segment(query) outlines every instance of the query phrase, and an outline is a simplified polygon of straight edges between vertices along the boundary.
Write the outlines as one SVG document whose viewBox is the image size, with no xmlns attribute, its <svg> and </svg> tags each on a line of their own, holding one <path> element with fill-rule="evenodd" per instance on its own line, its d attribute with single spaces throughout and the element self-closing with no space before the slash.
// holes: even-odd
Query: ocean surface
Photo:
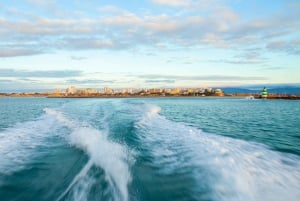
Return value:
<svg viewBox="0 0 300 201">
<path fill-rule="evenodd" d="M 0 98 L 0 201 L 7 201 L 143 201 L 299 201 L 300 197 L 300 101 L 276 100 L 257 100 L 221 98 L 194 98 L 78 99 L 16 98 Z"/>
</svg>

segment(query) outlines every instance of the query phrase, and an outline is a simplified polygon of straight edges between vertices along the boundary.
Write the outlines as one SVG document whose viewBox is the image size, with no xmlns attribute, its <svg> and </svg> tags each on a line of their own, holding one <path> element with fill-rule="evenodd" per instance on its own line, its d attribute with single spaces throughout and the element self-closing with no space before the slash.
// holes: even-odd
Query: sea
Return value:
<svg viewBox="0 0 300 201">
<path fill-rule="evenodd" d="M 8 98 L 0 98 L 0 201 L 7 201 L 211 201 L 300 201 L 300 101 L 284 100 L 254 100 L 242 98 L 192 98 L 72 98 Z"/>
</svg>

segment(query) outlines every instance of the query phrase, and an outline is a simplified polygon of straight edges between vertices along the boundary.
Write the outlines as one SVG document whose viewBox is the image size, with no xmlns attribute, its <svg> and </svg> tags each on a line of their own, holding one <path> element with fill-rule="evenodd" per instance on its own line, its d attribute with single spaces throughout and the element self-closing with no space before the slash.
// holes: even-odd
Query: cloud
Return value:
<svg viewBox="0 0 300 201">
<path fill-rule="evenodd" d="M 96 9 L 102 13 L 108 14 L 111 15 L 117 15 L 129 13 L 127 10 L 122 9 L 122 8 L 111 5 L 107 5 L 99 7 Z"/>
<path fill-rule="evenodd" d="M 13 83 L 14 81 L 13 80 L 5 79 L 0 79 L 0 84 L 4 84 Z"/>
<path fill-rule="evenodd" d="M 56 16 L 62 17 L 66 17 L 67 16 L 67 12 L 66 11 L 61 9 L 60 4 L 55 0 L 25 0 L 31 7 L 33 6 L 44 11 L 45 11 L 50 14 Z"/>
<path fill-rule="evenodd" d="M 152 0 L 153 3 L 162 5 L 175 6 L 187 6 L 191 5 L 191 1 L 189 0 Z"/>
<path fill-rule="evenodd" d="M 269 51 L 276 52 L 285 52 L 289 54 L 293 54 L 298 55 L 300 54 L 300 39 L 295 40 L 285 41 L 281 40 L 273 41 L 266 45 L 266 47 Z"/>
<path fill-rule="evenodd" d="M 130 47 L 130 44 L 126 44 L 126 41 L 117 41 L 119 40 L 113 41 L 109 39 L 100 39 L 93 37 L 73 37 L 71 38 L 64 38 L 64 41 L 61 42 L 61 44 L 69 49 L 75 50 L 90 49 L 109 49 L 114 50 L 119 49 L 117 50 L 128 48 L 129 45 Z"/>
<path fill-rule="evenodd" d="M 25 1 L 33 5 L 43 7 L 47 7 L 56 5 L 55 2 L 56 1 L 51 0 L 53 1 L 49 0 L 49 1 L 42 0 L 27 0 Z"/>
<path fill-rule="evenodd" d="M 268 60 L 268 59 L 264 57 L 258 52 L 246 50 L 247 51 L 238 55 L 236 55 L 231 59 L 224 59 L 212 60 L 208 60 L 208 62 L 219 63 L 235 64 L 239 65 L 256 64 L 263 64 L 269 61 Z"/>
<path fill-rule="evenodd" d="M 10 92 L 8 93 L 15 92 L 22 92 L 27 91 L 25 92 L 31 91 L 38 92 L 36 91 L 41 91 L 41 89 L 52 88 L 52 87 L 54 84 L 51 86 L 46 83 L 42 81 L 27 79 L 20 78 L 5 79 L 1 79 L 1 77 L 0 78 L 0 92 Z M 38 85 L 38 89 L 37 87 Z M 1 72 L 0 74 L 1 75 Z"/>
<path fill-rule="evenodd" d="M 39 50 L 35 49 L 16 48 L 1 48 L 0 46 L 0 58 L 3 57 L 9 57 L 26 56 L 40 54 L 44 53 L 43 52 Z"/>
<path fill-rule="evenodd" d="M 150 80 L 145 80 L 145 83 L 175 83 L 175 80 L 161 80 L 154 79 Z"/>
<path fill-rule="evenodd" d="M 264 67 L 259 69 L 274 71 L 272 70 L 283 70 L 284 68 L 283 67 L 275 66 L 276 67 L 272 66 L 266 66 Z"/>
<path fill-rule="evenodd" d="M 208 0 L 210 1 L 204 0 L 151 0 L 152 3 L 157 5 L 160 6 L 164 6 L 177 7 L 182 9 L 183 8 L 187 10 L 194 10 L 201 11 L 218 7 L 221 5 L 221 1 L 215 0 Z"/>
<path fill-rule="evenodd" d="M 266 61 L 256 60 L 236 60 L 224 59 L 220 59 L 218 60 L 209 60 L 209 62 L 218 63 L 236 64 L 238 65 L 257 64 L 261 64 L 266 63 Z"/>
<path fill-rule="evenodd" d="M 19 78 L 16 80 L 20 81 L 31 82 L 41 82 L 39 80 L 26 78 Z"/>
<path fill-rule="evenodd" d="M 81 85 L 88 84 L 86 85 L 91 84 L 111 84 L 115 83 L 115 80 L 106 80 L 90 79 L 81 80 L 83 79 L 79 80 L 80 79 L 68 79 L 70 80 L 66 80 L 65 83 L 68 84 L 76 84 Z"/>
<path fill-rule="evenodd" d="M 159 14 L 148 11 L 144 13 L 136 13 L 113 6 L 107 5 L 94 10 L 98 11 L 97 16 L 92 17 L 86 12 L 79 16 L 73 13 L 64 17 L 46 17 L 22 15 L 12 18 L 4 17 L 0 18 L 0 57 L 6 57 L 32 55 L 43 52 L 54 52 L 60 50 L 104 49 L 115 50 L 133 49 L 139 47 L 144 47 L 157 49 L 162 46 L 167 50 L 175 47 L 186 48 L 194 47 L 197 48 L 223 48 L 260 47 L 270 50 L 269 48 L 279 51 L 298 52 L 297 46 L 293 47 L 291 44 L 279 46 L 273 43 L 280 38 L 284 43 L 288 43 L 282 37 L 299 34 L 300 25 L 299 14 L 295 14 L 297 9 L 291 9 L 290 12 L 280 12 L 270 16 L 251 19 L 242 19 L 242 13 L 237 12 L 231 7 L 223 5 L 222 1 L 200 1 L 160 0 L 152 0 L 152 2 L 158 5 L 167 5 L 171 6 L 186 7 L 182 13 L 173 11 Z M 47 2 L 39 0 L 28 0 L 28 2 L 37 6 L 47 7 Z M 22 50 L 26 44 L 29 49 Z M 14 50 L 10 50 L 13 45 Z M 57 2 L 54 6 L 58 7 Z"/>
<path fill-rule="evenodd" d="M 76 56 L 71 56 L 71 59 L 74 60 L 83 60 L 88 59 L 86 57 Z"/>
<path fill-rule="evenodd" d="M 238 55 L 236 55 L 235 58 L 239 58 L 247 60 L 255 61 L 256 59 L 256 61 L 259 60 L 263 60 L 267 59 L 263 57 L 257 52 L 256 52 L 250 51 L 252 52 L 248 52 Z"/>
<path fill-rule="evenodd" d="M 149 74 L 147 75 L 139 75 L 136 77 L 143 79 L 156 80 L 160 79 L 171 80 L 179 81 L 178 80 L 192 81 L 190 80 L 207 81 L 241 81 L 260 80 L 266 80 L 268 79 L 264 77 L 252 76 L 241 76 L 231 75 L 233 76 L 227 75 L 203 75 L 193 76 L 173 75 L 167 75 L 153 74 Z"/>
<path fill-rule="evenodd" d="M 5 88 L 5 91 L 12 91 L 21 89 L 22 91 L 31 90 L 35 91 L 41 89 L 49 89 L 51 90 L 57 87 L 61 88 L 65 88 L 71 85 L 76 85 L 74 86 L 81 87 L 96 88 L 102 85 L 109 85 L 109 86 L 113 85 L 118 82 L 115 80 L 110 80 L 90 79 L 82 77 L 77 79 L 66 79 L 66 77 L 52 77 L 54 76 L 43 77 L 37 76 L 36 79 L 27 78 L 19 77 L 10 77 L 12 78 L 8 80 L 6 76 L 3 80 L 2 77 L 1 70 L 0 72 L 0 90 Z"/>
<path fill-rule="evenodd" d="M 74 70 L 47 70 L 43 71 L 35 70 L 25 70 L 5 69 L 0 69 L 0 77 L 5 77 L 26 78 L 57 78 L 74 77 L 82 75 L 82 71 Z"/>
</svg>

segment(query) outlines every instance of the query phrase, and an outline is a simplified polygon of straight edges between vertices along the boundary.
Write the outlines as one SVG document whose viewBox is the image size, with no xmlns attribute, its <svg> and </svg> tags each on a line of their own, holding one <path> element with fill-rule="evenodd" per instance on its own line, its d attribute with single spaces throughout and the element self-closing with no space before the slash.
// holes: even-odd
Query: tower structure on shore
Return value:
<svg viewBox="0 0 300 201">
<path fill-rule="evenodd" d="M 261 93 L 261 97 L 263 98 L 267 98 L 268 94 L 267 89 L 268 88 L 264 87 Z"/>
</svg>

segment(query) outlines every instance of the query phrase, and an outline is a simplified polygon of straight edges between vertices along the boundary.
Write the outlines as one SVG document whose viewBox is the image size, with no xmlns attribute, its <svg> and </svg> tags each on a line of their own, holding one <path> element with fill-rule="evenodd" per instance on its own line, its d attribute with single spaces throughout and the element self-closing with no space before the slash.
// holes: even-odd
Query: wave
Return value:
<svg viewBox="0 0 300 201">
<path fill-rule="evenodd" d="M 139 139 L 142 143 L 146 152 L 154 158 L 152 162 L 159 170 L 161 174 L 170 175 L 180 172 L 192 172 L 194 178 L 199 187 L 204 183 L 203 178 L 209 183 L 210 199 L 223 201 L 240 200 L 256 201 L 259 200 L 298 200 L 300 196 L 300 160 L 299 156 L 272 151 L 266 146 L 259 144 L 226 137 L 203 132 L 200 129 L 189 126 L 179 122 L 174 122 L 159 114 L 160 109 L 156 106 L 146 105 L 143 117 L 136 123 L 136 127 L 139 131 Z M 191 186 L 191 188 L 197 188 L 197 186 Z"/>
<path fill-rule="evenodd" d="M 65 126 L 70 127 L 68 128 L 76 127 L 76 123 L 65 117 L 65 115 L 61 111 L 54 109 L 48 108 L 44 108 L 43 110 L 46 114 L 50 116 L 55 117 L 56 120 L 58 120 L 58 122 Z"/>
<path fill-rule="evenodd" d="M 54 137 L 58 137 L 62 139 L 63 143 L 67 142 L 71 145 L 85 152 L 90 157 L 89 161 L 75 177 L 63 193 L 59 196 L 58 200 L 66 197 L 72 200 L 86 200 L 92 187 L 95 183 L 95 176 L 91 172 L 92 167 L 100 167 L 104 172 L 105 176 L 103 179 L 109 184 L 110 194 L 115 200 L 128 200 L 128 186 L 131 181 L 131 176 L 129 167 L 133 161 L 133 157 L 126 147 L 108 139 L 108 125 L 105 124 L 105 119 L 103 119 L 104 123 L 104 130 L 98 130 L 94 128 L 86 122 L 79 122 L 67 117 L 65 113 L 59 109 L 44 108 L 44 113 L 36 120 L 17 124 L 13 127 L 0 132 L 0 174 L 8 175 L 26 168 L 31 161 L 36 157 L 42 157 L 38 148 L 43 147 L 55 148 L 57 141 L 51 141 L 50 138 Z"/>
<path fill-rule="evenodd" d="M 92 160 L 89 160 L 88 162 L 82 169 L 74 178 L 73 180 L 62 194 L 58 197 L 56 201 L 58 201 L 64 198 L 66 195 L 76 184 L 77 183 L 88 174 L 88 172 L 92 166 L 93 165 Z M 87 193 L 88 191 L 89 193 L 89 189 L 84 188 L 86 189 L 82 190 L 76 190 L 75 192 L 76 195 L 73 200 L 82 200 L 88 196 Z M 84 183 L 88 183 L 88 185 L 93 184 L 89 181 Z M 79 193 L 82 196 L 78 196 Z"/>
<path fill-rule="evenodd" d="M 161 114 L 161 110 L 159 106 L 144 104 L 126 104 L 122 103 L 117 108 L 121 107 L 123 113 L 116 113 L 120 116 L 125 113 L 132 112 L 126 118 L 130 117 L 130 122 L 135 122 L 135 130 L 137 136 L 132 139 L 140 142 L 138 149 L 152 168 L 160 174 L 155 175 L 149 170 L 138 167 L 142 175 L 148 173 L 147 177 L 151 182 L 157 176 L 171 175 L 172 179 L 165 182 L 164 178 L 158 182 L 157 188 L 164 188 L 167 183 L 173 194 L 176 185 L 185 200 L 199 200 L 202 192 L 198 188 L 204 188 L 210 195 L 203 200 L 217 200 L 221 201 L 242 200 L 297 200 L 300 196 L 300 157 L 290 154 L 286 154 L 270 150 L 267 146 L 207 133 L 197 128 L 189 126 L 183 123 L 171 121 Z M 72 181 L 57 200 L 94 200 L 90 196 L 97 196 L 104 200 L 129 200 L 128 187 L 133 179 L 131 175 L 130 168 L 134 161 L 133 153 L 125 145 L 111 141 L 109 129 L 110 124 L 113 119 L 109 116 L 100 117 L 99 112 L 89 117 L 93 122 L 84 122 L 85 116 L 81 114 L 82 120 L 71 119 L 67 112 L 71 108 L 61 108 L 57 109 L 45 108 L 42 116 L 35 121 L 21 123 L 0 133 L 0 173 L 9 174 L 14 171 L 24 168 L 29 161 L 38 154 L 37 147 L 42 146 L 49 146 L 50 141 L 48 139 L 54 136 L 58 136 L 66 140 L 71 146 L 81 150 L 88 156 L 89 160 L 78 174 L 74 176 Z M 141 179 L 141 192 L 144 188 L 150 191 L 157 186 L 147 186 L 147 181 Z M 187 187 L 183 189 L 176 184 L 181 181 Z M 192 175 L 180 180 L 181 174 Z M 95 193 L 95 189 L 104 191 L 100 195 Z M 96 188 L 101 179 L 103 186 Z M 113 125 L 119 123 L 119 118 Z M 92 119 L 96 115 L 98 120 Z M 103 124 L 98 127 L 96 123 Z M 189 199 L 191 193 L 193 198 Z M 110 111 L 115 114 L 115 110 Z M 95 123 L 93 127 L 91 123 Z"/>
<path fill-rule="evenodd" d="M 94 179 L 87 174 L 90 168 L 94 165 L 103 169 L 106 175 L 105 179 L 114 190 L 114 200 L 121 200 L 128 201 L 128 186 L 131 181 L 131 176 L 129 167 L 132 161 L 132 157 L 126 147 L 122 145 L 109 140 L 107 130 L 101 131 L 94 128 L 89 125 L 69 120 L 69 119 L 60 112 L 52 109 L 47 109 L 46 113 L 53 115 L 62 123 L 69 127 L 72 131 L 70 135 L 67 138 L 70 144 L 84 151 L 90 158 L 90 165 L 84 167 L 82 171 L 78 174 L 66 190 L 59 198 L 60 199 L 70 191 L 75 195 L 71 200 L 76 200 L 83 196 L 88 196 L 87 192 L 91 183 L 91 179 Z M 81 186 L 81 188 L 75 186 L 77 185 Z"/>
<path fill-rule="evenodd" d="M 0 173 L 5 174 L 10 174 L 14 172 L 18 171 L 24 168 L 27 163 L 31 161 L 33 157 L 37 157 L 39 153 L 35 150 L 41 146 L 51 146 L 51 143 L 47 139 L 54 136 L 58 135 L 59 133 L 54 131 L 60 127 L 56 123 L 56 119 L 46 114 L 44 114 L 34 121 L 30 121 L 16 124 L 14 127 L 8 128 L 0 133 L 0 151 L 1 155 L 0 160 Z"/>
<path fill-rule="evenodd" d="M 85 151 L 90 157 L 94 164 L 104 169 L 107 176 L 108 181 L 112 186 L 116 186 L 120 193 L 121 197 L 114 200 L 128 200 L 128 194 L 127 187 L 131 180 L 131 177 L 128 165 L 128 152 L 125 147 L 119 144 L 109 141 L 105 135 L 99 131 L 95 129 L 91 128 L 77 128 L 70 136 L 70 143 L 75 146 Z"/>
</svg>

